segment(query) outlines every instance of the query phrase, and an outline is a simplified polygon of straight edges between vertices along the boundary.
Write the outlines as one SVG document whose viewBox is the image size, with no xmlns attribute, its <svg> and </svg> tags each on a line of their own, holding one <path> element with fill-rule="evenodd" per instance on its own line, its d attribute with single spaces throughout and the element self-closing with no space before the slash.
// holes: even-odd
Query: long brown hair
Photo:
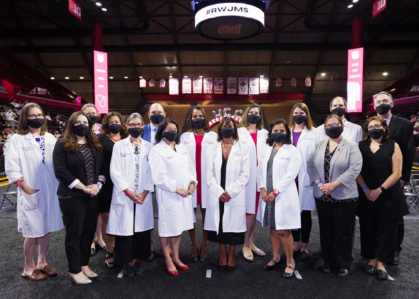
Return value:
<svg viewBox="0 0 419 299">
<path fill-rule="evenodd" d="M 368 134 L 368 128 L 369 124 L 373 121 L 378 121 L 382 125 L 384 132 L 383 137 L 382 135 L 382 140 L 388 140 L 390 137 L 390 132 L 387 124 L 385 120 L 385 119 L 380 116 L 375 116 L 368 118 L 363 127 L 363 131 L 362 138 L 363 141 L 366 141 L 370 139 L 370 137 Z"/>
<path fill-rule="evenodd" d="M 204 132 L 209 132 L 210 130 L 207 119 L 206 114 L 204 109 L 198 106 L 194 108 L 193 108 L 192 112 L 191 110 L 189 125 L 188 126 L 188 132 L 192 132 L 194 129 L 192 125 L 192 115 L 194 110 L 198 110 L 203 114 L 204 118 L 204 127 L 203 125 Z"/>
<path fill-rule="evenodd" d="M 254 108 L 258 108 L 259 112 L 260 119 L 256 125 L 256 128 L 260 130 L 263 129 L 263 113 L 260 105 L 255 103 L 253 103 L 248 107 L 246 108 L 242 115 L 239 125 L 239 127 L 246 127 L 248 126 L 248 122 L 247 117 L 249 113 L 250 110 Z"/>
<path fill-rule="evenodd" d="M 304 111 L 307 117 L 305 121 L 305 124 L 308 130 L 310 130 L 313 128 L 313 124 L 311 116 L 308 108 L 306 104 L 302 102 L 298 102 L 292 107 L 290 116 L 289 120 L 289 124 L 290 128 L 294 128 L 295 122 L 293 118 L 295 108 L 299 108 Z"/>
<path fill-rule="evenodd" d="M 118 117 L 120 121 L 122 127 L 120 132 L 121 136 L 122 139 L 128 137 L 128 131 L 126 122 L 123 116 L 118 112 L 109 112 L 104 118 L 102 122 L 102 134 L 106 134 L 107 135 L 110 133 L 108 124 L 111 118 L 114 116 Z"/>
<path fill-rule="evenodd" d="M 47 125 L 47 121 L 45 117 L 45 114 L 43 110 L 38 104 L 34 103 L 27 103 L 22 109 L 21 113 L 20 113 L 18 129 L 18 134 L 24 135 L 28 134 L 29 130 L 27 123 L 28 116 L 29 112 L 32 108 L 36 108 L 40 109 L 44 119 L 44 123 L 41 127 L 40 129 L 41 129 L 40 135 L 44 135 L 48 130 Z"/>
<path fill-rule="evenodd" d="M 86 143 L 89 148 L 93 150 L 100 151 L 102 150 L 102 146 L 99 142 L 97 136 L 92 132 L 91 127 L 92 129 L 92 124 L 89 118 L 86 114 L 80 111 L 77 111 L 72 114 L 67 121 L 66 125 L 63 140 L 64 138 L 64 150 L 70 152 L 74 152 L 80 150 L 80 146 L 77 142 L 77 137 L 73 132 L 73 128 L 78 116 L 82 115 L 86 117 L 89 125 L 89 131 L 87 135 L 86 134 L 87 143 Z"/>
</svg>

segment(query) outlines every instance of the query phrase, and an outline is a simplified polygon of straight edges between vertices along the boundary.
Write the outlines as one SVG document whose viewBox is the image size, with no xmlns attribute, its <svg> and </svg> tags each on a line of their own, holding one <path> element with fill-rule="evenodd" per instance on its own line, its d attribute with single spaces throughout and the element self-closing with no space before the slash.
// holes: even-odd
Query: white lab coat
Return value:
<svg viewBox="0 0 419 299">
<path fill-rule="evenodd" d="M 246 186 L 249 180 L 250 168 L 250 158 L 248 152 L 247 147 L 239 142 L 234 141 L 227 163 L 226 172 L 225 191 L 221 186 L 222 149 L 219 141 L 212 149 L 212 153 L 208 158 L 208 187 L 210 191 L 210 196 L 208 197 L 207 208 L 204 226 L 204 230 L 219 232 L 220 211 L 219 210 L 219 198 L 226 190 L 232 199 L 224 204 L 223 225 L 223 232 L 243 233 L 247 231 L 246 222 Z"/>
<path fill-rule="evenodd" d="M 208 195 L 207 172 L 207 158 L 210 154 L 209 149 L 215 145 L 217 141 L 217 133 L 211 131 L 204 134 L 201 146 L 201 181 L 199 182 L 201 189 L 201 200 L 202 198 L 201 206 L 204 210 L 206 208 L 206 204 Z M 196 147 L 195 136 L 194 132 L 186 132 L 181 135 L 180 141 L 185 147 L 188 151 L 196 170 Z M 196 208 L 197 206 L 197 194 L 198 190 L 196 188 L 192 198 L 193 207 Z"/>
<path fill-rule="evenodd" d="M 355 142 L 357 145 L 362 139 L 362 127 L 356 124 L 350 122 L 345 119 L 347 118 L 343 119 L 344 131 L 343 129 L 342 137 L 346 139 Z M 329 137 L 325 134 L 325 130 L 324 125 L 322 125 L 316 128 L 317 134 L 317 142 L 318 142 L 322 140 L 327 140 Z"/>
<path fill-rule="evenodd" d="M 135 173 L 136 171 L 134 148 L 129 137 L 114 145 L 110 167 L 110 175 L 114 185 L 107 229 L 107 234 L 122 236 L 131 236 L 136 232 L 141 232 L 153 229 L 154 225 L 153 208 L 151 193 L 154 189 L 149 162 L 149 154 L 153 146 L 148 142 L 142 139 L 139 145 L 140 156 L 139 177 L 137 180 Z M 125 195 L 123 190 L 128 189 L 138 194 L 144 191 L 150 191 L 142 205 L 136 204 Z M 138 180 L 138 191 L 135 188 L 135 181 Z M 134 219 L 134 205 L 135 207 L 135 222 Z"/>
<path fill-rule="evenodd" d="M 26 135 L 17 134 L 10 136 L 4 150 L 5 158 L 5 166 L 7 177 L 10 182 L 15 182 L 22 177 L 27 185 L 31 188 L 39 191 L 32 195 L 27 195 L 18 187 L 17 208 L 18 231 L 22 233 L 25 238 L 35 238 L 42 237 L 51 232 L 55 232 L 64 228 L 57 194 L 58 182 L 55 176 L 52 157 L 56 139 L 52 134 L 45 133 L 45 163 L 42 162 L 42 152 L 38 144 L 30 132 Z"/>
<path fill-rule="evenodd" d="M 192 229 L 194 222 L 194 214 L 191 194 L 184 198 L 176 193 L 176 189 L 181 189 L 188 190 L 190 182 L 195 182 L 197 187 L 196 172 L 195 167 L 186 148 L 181 144 L 175 144 L 176 152 L 162 140 L 153 147 L 149 157 L 151 170 L 153 181 L 156 187 L 156 197 L 158 205 L 158 229 L 160 237 L 172 237 L 181 235 L 183 231 Z"/>
<path fill-rule="evenodd" d="M 275 218 L 276 230 L 282 230 L 297 229 L 301 227 L 300 210 L 300 205 L 299 198 L 295 182 L 295 178 L 299 172 L 301 164 L 301 157 L 297 148 L 290 144 L 284 144 L 275 155 L 273 163 L 273 189 L 279 191 L 278 195 L 275 199 Z M 258 189 L 260 192 L 260 188 L 267 188 L 267 169 L 268 163 L 273 147 L 269 146 L 265 150 L 259 163 L 258 168 Z M 265 212 L 266 204 L 261 198 L 261 207 L 258 212 L 257 218 L 263 225 L 263 220 Z"/>
<path fill-rule="evenodd" d="M 267 146 L 266 141 L 268 137 L 268 131 L 264 129 L 260 130 L 257 130 L 257 144 L 256 148 L 252 138 L 246 127 L 242 127 L 238 129 L 239 141 L 247 147 L 249 153 L 250 161 L 250 173 L 249 182 L 246 187 L 246 213 L 251 214 L 256 214 L 256 202 L 257 168 L 257 164 L 264 150 Z"/>
<path fill-rule="evenodd" d="M 298 140 L 297 146 L 296 146 L 300 154 L 302 162 L 298 175 L 299 194 L 300 206 L 301 211 L 305 210 L 307 211 L 311 211 L 315 209 L 315 203 L 313 195 L 313 187 L 308 174 L 307 169 L 307 162 L 310 156 L 315 153 L 317 134 L 316 129 L 308 130 L 306 126 L 305 126 Z M 291 139 L 293 139 L 293 135 L 291 132 Z"/>
</svg>

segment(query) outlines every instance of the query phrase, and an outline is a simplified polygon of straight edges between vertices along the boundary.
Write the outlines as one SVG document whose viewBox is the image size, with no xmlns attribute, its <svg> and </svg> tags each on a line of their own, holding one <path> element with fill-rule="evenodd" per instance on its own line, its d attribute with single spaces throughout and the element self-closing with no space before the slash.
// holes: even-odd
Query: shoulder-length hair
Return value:
<svg viewBox="0 0 419 299">
<path fill-rule="evenodd" d="M 308 130 L 312 130 L 313 126 L 314 128 L 312 120 L 308 107 L 305 103 L 301 102 L 298 102 L 292 107 L 291 112 L 289 119 L 289 125 L 292 129 L 294 127 L 295 123 L 294 119 L 293 118 L 294 114 L 294 110 L 297 108 L 299 108 L 304 111 L 307 117 L 306 121 L 305 119 L 305 124 Z"/>
<path fill-rule="evenodd" d="M 337 120 L 343 128 L 343 122 L 340 117 L 335 114 L 331 114 L 327 116 L 324 122 L 324 129 L 326 129 L 326 125 L 327 121 L 333 118 Z"/>
<path fill-rule="evenodd" d="M 28 134 L 29 130 L 27 123 L 28 115 L 30 110 L 34 108 L 38 108 L 41 112 L 44 119 L 44 124 L 41 126 L 40 131 L 40 135 L 44 135 L 48 130 L 47 126 L 47 122 L 44 111 L 43 110 L 38 104 L 34 103 L 28 103 L 24 105 L 20 114 L 19 121 L 18 130 L 18 134 L 24 135 Z"/>
<path fill-rule="evenodd" d="M 221 141 L 223 137 L 221 133 L 222 126 L 225 124 L 227 124 L 232 123 L 233 125 L 234 130 L 233 139 L 237 141 L 239 141 L 239 138 L 237 130 L 237 125 L 235 121 L 235 120 L 230 117 L 223 117 L 218 125 L 218 137 L 217 139 L 219 143 Z"/>
<path fill-rule="evenodd" d="M 370 140 L 370 136 L 368 134 L 368 128 L 369 124 L 373 121 L 378 121 L 382 125 L 384 132 L 382 139 L 383 140 L 388 140 L 390 137 L 390 132 L 387 124 L 385 120 L 385 119 L 380 116 L 374 116 L 369 118 L 368 118 L 363 127 L 363 133 L 362 140 L 364 141 L 368 141 Z"/>
<path fill-rule="evenodd" d="M 251 109 L 256 108 L 258 108 L 259 112 L 260 119 L 256 125 L 256 128 L 260 130 L 263 129 L 263 113 L 260 105 L 255 103 L 253 103 L 248 107 L 246 108 L 242 115 L 241 119 L 239 123 L 239 127 L 246 127 L 248 126 L 248 122 L 247 118 L 249 113 Z"/>
<path fill-rule="evenodd" d="M 176 127 L 177 132 L 177 136 L 175 140 L 174 139 L 175 144 L 179 144 L 180 142 L 180 134 L 178 125 L 176 121 L 172 119 L 168 118 L 165 118 L 159 125 L 158 129 L 157 130 L 155 138 L 157 143 L 161 141 L 163 132 L 169 124 L 174 124 Z"/>
<path fill-rule="evenodd" d="M 64 150 L 70 152 L 74 152 L 80 150 L 80 146 L 77 142 L 77 137 L 73 132 L 73 128 L 79 115 L 82 115 L 86 117 L 89 125 L 89 131 L 86 137 L 87 141 L 87 145 L 90 149 L 98 151 L 102 150 L 102 146 L 99 142 L 97 136 L 93 133 L 92 128 L 92 123 L 87 115 L 81 111 L 77 111 L 72 114 L 67 121 L 64 133 Z"/>
<path fill-rule="evenodd" d="M 273 127 L 279 124 L 283 124 L 286 130 L 286 137 L 284 141 L 284 144 L 291 144 L 291 132 L 289 127 L 287 123 L 284 119 L 278 118 L 280 119 L 276 119 L 272 122 L 271 122 L 267 140 L 266 139 L 266 143 L 270 146 L 272 146 L 275 142 L 272 137 L 272 133 Z"/>
<path fill-rule="evenodd" d="M 192 115 L 194 110 L 198 110 L 203 114 L 204 118 L 204 126 L 203 128 L 205 132 L 209 132 L 210 130 L 208 123 L 208 122 L 205 111 L 202 107 L 196 106 L 198 107 L 193 108 L 193 109 L 190 114 L 190 119 L 188 127 L 188 132 L 190 132 L 194 130 L 194 128 L 192 124 Z"/>
<path fill-rule="evenodd" d="M 128 131 L 125 119 L 124 118 L 119 112 L 109 112 L 104 118 L 102 122 L 102 134 L 106 134 L 106 135 L 110 133 L 108 124 L 111 118 L 114 116 L 118 117 L 120 121 L 122 127 L 120 132 L 121 136 L 121 138 L 125 138 L 128 137 Z"/>
</svg>

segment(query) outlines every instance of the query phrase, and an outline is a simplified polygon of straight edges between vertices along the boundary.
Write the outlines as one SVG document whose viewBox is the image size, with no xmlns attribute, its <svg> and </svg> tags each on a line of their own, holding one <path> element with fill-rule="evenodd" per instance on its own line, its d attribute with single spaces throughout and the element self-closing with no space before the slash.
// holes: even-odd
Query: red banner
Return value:
<svg viewBox="0 0 419 299">
<path fill-rule="evenodd" d="M 279 77 L 276 78 L 275 87 L 281 87 L 282 85 L 282 79 Z"/>
<path fill-rule="evenodd" d="M 377 16 L 380 13 L 386 8 L 386 0 L 378 0 L 373 3 L 372 16 L 373 17 Z"/>
<path fill-rule="evenodd" d="M 312 81 L 311 76 L 306 76 L 305 82 L 305 86 L 307 87 L 311 87 L 312 85 Z"/>
<path fill-rule="evenodd" d="M 76 17 L 80 20 L 82 20 L 81 13 L 81 7 L 77 2 L 73 0 L 69 0 L 69 11 Z"/>
<path fill-rule="evenodd" d="M 291 86 L 296 87 L 297 85 L 297 80 L 293 75 L 291 78 Z"/>
<path fill-rule="evenodd" d="M 347 113 L 356 112 L 362 112 L 363 85 L 363 64 L 364 48 L 358 48 L 354 49 L 348 50 L 348 60 L 347 83 Z"/>
<path fill-rule="evenodd" d="M 149 81 L 149 87 L 151 88 L 155 87 L 155 79 L 153 78 L 152 77 Z"/>
<path fill-rule="evenodd" d="M 99 114 L 109 114 L 108 88 L 108 62 L 107 53 L 98 51 L 94 51 L 94 87 L 95 105 L 97 110 Z"/>
</svg>

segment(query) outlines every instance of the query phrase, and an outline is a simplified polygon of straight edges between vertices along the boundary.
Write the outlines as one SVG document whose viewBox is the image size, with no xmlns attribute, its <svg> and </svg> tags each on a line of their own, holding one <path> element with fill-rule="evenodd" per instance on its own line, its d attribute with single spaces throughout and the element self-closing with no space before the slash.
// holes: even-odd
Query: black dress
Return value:
<svg viewBox="0 0 419 299">
<path fill-rule="evenodd" d="M 219 231 L 218 236 L 216 231 L 208 231 L 208 241 L 215 242 L 220 244 L 229 245 L 240 245 L 244 244 L 245 233 L 227 233 L 223 232 L 223 227 L 222 222 L 223 224 L 224 204 L 225 203 L 220 200 L 219 199 L 220 222 L 219 220 Z M 226 161 L 223 155 L 222 157 L 221 176 L 221 180 L 220 185 L 225 191 L 225 186 L 227 166 L 227 159 Z"/>
<path fill-rule="evenodd" d="M 365 193 L 359 188 L 359 197 L 358 214 L 360 223 L 361 241 L 361 255 L 367 259 L 373 259 L 377 257 L 380 262 L 392 264 L 396 247 L 398 219 L 404 215 L 404 194 L 399 180 L 394 185 L 385 191 L 378 197 L 376 201 L 372 202 L 367 199 Z M 367 186 L 372 190 L 379 188 L 392 173 L 393 169 L 392 157 L 394 152 L 395 144 L 394 140 L 384 140 L 378 150 L 374 153 L 370 150 L 370 141 L 364 141 L 360 142 L 359 146 L 363 159 L 363 164 L 361 174 Z"/>
<path fill-rule="evenodd" d="M 99 135 L 99 141 L 103 147 L 104 159 L 102 165 L 102 172 L 106 179 L 106 183 L 100 193 L 99 196 L 100 205 L 99 210 L 100 213 L 109 213 L 112 199 L 113 186 L 114 186 L 110 176 L 110 163 L 111 161 L 114 143 L 107 135 Z"/>
</svg>

